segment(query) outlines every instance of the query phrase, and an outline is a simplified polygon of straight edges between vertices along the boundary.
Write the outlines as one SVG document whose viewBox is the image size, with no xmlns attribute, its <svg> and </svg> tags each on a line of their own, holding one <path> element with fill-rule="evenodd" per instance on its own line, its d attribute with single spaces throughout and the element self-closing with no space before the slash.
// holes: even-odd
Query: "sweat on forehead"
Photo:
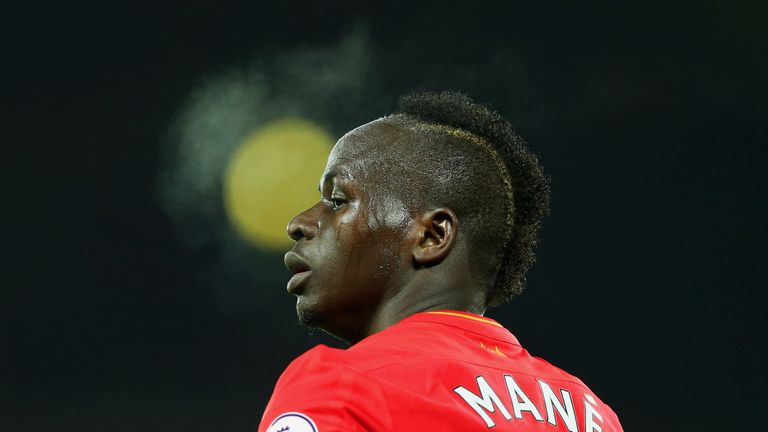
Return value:
<svg viewBox="0 0 768 432">
<path fill-rule="evenodd" d="M 495 169 L 497 176 L 503 180 L 510 196 L 512 191 L 508 172 L 499 156 L 492 146 L 482 138 L 465 130 L 445 125 L 424 122 L 405 115 L 393 115 L 376 120 L 353 129 L 338 141 L 329 158 L 328 167 L 342 165 L 355 168 L 362 173 L 370 173 L 375 172 L 397 174 L 407 170 L 409 178 L 418 177 L 431 169 L 434 175 L 436 166 L 426 167 L 429 163 L 433 165 L 451 153 L 462 159 L 468 158 L 467 153 L 475 153 L 479 149 Z M 445 165 L 441 171 L 446 171 L 449 167 Z M 453 162 L 451 168 L 456 168 L 457 164 Z M 444 178 L 449 176 L 437 175 Z"/>
<path fill-rule="evenodd" d="M 329 156 L 327 166 L 324 174 L 342 174 L 360 181 L 367 180 L 386 183 L 389 177 L 407 175 L 411 177 L 418 174 L 415 164 L 422 154 L 420 142 L 424 141 L 414 131 L 392 121 L 387 118 L 383 118 L 363 125 L 354 129 L 345 135 L 336 143 Z"/>
<path fill-rule="evenodd" d="M 511 205 L 511 187 L 506 169 L 496 153 L 484 140 L 469 132 L 449 126 L 427 123 L 404 115 L 394 115 L 377 120 L 354 129 L 339 140 L 329 158 L 326 172 L 348 170 L 359 186 L 370 191 L 384 191 L 398 195 L 411 211 L 426 210 L 441 206 L 448 206 L 456 212 L 465 216 L 462 222 L 469 222 L 474 217 L 470 214 L 498 204 L 503 208 Z M 480 200 L 478 192 L 482 189 L 487 193 L 497 189 L 500 200 Z M 511 216 L 512 210 L 507 208 L 507 217 Z M 511 221 L 504 221 L 503 225 L 509 225 Z"/>
<path fill-rule="evenodd" d="M 341 159 L 369 159 L 373 156 L 381 157 L 394 154 L 405 146 L 412 147 L 414 139 L 413 131 L 387 118 L 382 118 L 360 126 L 345 134 L 335 145 L 331 155 Z"/>
<path fill-rule="evenodd" d="M 400 115 L 393 115 L 376 120 L 360 126 L 347 133 L 337 142 L 332 151 L 331 158 L 346 163 L 357 161 L 364 162 L 395 162 L 399 160 L 404 166 L 407 158 L 411 158 L 415 156 L 424 156 L 426 152 L 434 152 L 434 145 L 447 144 L 447 141 L 463 141 L 467 144 L 471 143 L 485 149 L 489 146 L 484 140 L 469 132 L 448 126 L 425 123 Z"/>
</svg>

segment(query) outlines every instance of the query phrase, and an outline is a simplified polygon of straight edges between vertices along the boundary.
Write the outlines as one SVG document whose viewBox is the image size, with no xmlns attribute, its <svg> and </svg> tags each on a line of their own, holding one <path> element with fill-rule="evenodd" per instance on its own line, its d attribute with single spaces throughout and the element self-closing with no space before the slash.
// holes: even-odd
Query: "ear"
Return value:
<svg viewBox="0 0 768 432">
<path fill-rule="evenodd" d="M 444 260 L 450 252 L 454 244 L 458 230 L 458 220 L 454 212 L 448 208 L 438 208 L 426 212 L 417 217 L 416 223 L 417 237 L 413 249 L 413 257 L 417 267 L 429 266 L 438 264 Z"/>
</svg>

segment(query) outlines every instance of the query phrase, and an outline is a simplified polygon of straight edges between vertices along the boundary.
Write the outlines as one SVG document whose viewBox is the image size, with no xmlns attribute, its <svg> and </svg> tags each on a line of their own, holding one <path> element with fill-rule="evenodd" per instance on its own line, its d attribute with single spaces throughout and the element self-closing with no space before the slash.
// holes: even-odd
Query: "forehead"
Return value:
<svg viewBox="0 0 768 432">
<path fill-rule="evenodd" d="M 412 140 L 412 132 L 396 122 L 388 119 L 379 119 L 356 128 L 344 135 L 336 144 L 330 153 L 324 175 L 332 174 L 351 177 L 356 177 L 368 173 L 384 171 L 400 166 L 406 159 L 404 150 Z"/>
</svg>

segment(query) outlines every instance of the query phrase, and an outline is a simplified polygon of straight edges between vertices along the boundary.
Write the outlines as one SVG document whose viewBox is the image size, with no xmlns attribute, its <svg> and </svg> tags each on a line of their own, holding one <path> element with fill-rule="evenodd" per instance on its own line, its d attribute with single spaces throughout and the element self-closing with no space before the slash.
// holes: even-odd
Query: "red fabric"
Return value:
<svg viewBox="0 0 768 432">
<path fill-rule="evenodd" d="M 495 431 L 538 431 L 621 432 L 622 428 L 614 412 L 591 392 L 582 381 L 524 350 L 513 335 L 494 320 L 465 312 L 437 311 L 416 314 L 385 330 L 368 337 L 345 351 L 320 345 L 310 350 L 292 362 L 279 379 L 258 430 L 274 432 L 282 428 L 269 426 L 283 413 L 300 413 L 314 422 L 318 432 L 346 431 L 479 431 L 491 428 Z"/>
</svg>

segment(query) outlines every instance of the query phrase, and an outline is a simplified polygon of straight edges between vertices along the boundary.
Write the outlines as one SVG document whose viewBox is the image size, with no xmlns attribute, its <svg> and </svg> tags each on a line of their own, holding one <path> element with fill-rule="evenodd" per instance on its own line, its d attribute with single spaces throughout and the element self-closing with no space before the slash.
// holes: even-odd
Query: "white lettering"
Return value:
<svg viewBox="0 0 768 432">
<path fill-rule="evenodd" d="M 589 394 L 585 394 L 584 402 L 585 408 L 585 432 L 602 432 L 602 426 L 596 422 L 595 423 L 595 418 L 602 422 L 603 418 L 596 409 L 595 405 L 596 403 L 593 397 Z"/>
<path fill-rule="evenodd" d="M 495 412 L 494 404 L 508 421 L 512 419 L 507 409 L 502 404 L 498 396 L 482 376 L 476 378 L 480 393 L 480 397 L 465 388 L 460 386 L 453 390 L 462 397 L 468 405 L 476 411 L 482 418 L 485 422 L 488 428 L 494 427 L 496 425 L 486 411 L 491 412 Z"/>
<path fill-rule="evenodd" d="M 529 398 L 513 378 L 511 375 L 504 375 L 509 392 L 515 417 L 522 420 L 522 412 L 527 411 L 531 413 L 537 421 L 544 421 L 539 411 Z"/>
<path fill-rule="evenodd" d="M 561 389 L 560 392 L 562 396 L 563 402 L 560 401 L 549 385 L 543 381 L 539 380 L 539 383 L 545 403 L 547 415 L 547 422 L 556 426 L 557 423 L 554 412 L 556 410 L 570 432 L 578 432 L 577 423 L 572 400 L 570 394 L 567 390 Z"/>
</svg>

